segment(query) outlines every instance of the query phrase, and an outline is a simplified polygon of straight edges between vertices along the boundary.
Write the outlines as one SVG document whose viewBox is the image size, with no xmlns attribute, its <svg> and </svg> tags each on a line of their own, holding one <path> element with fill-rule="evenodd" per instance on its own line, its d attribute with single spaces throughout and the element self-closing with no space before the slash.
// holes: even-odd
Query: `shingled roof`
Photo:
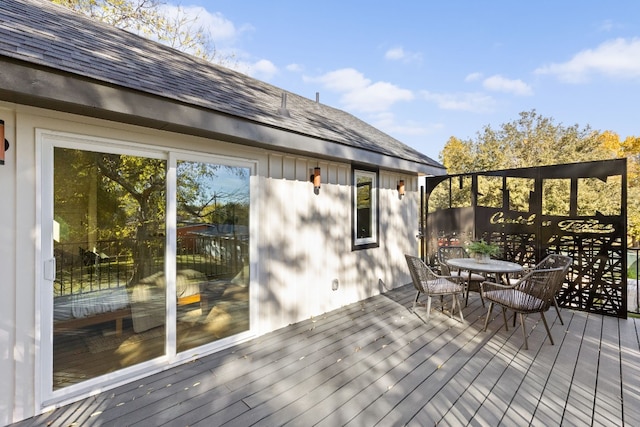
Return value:
<svg viewBox="0 0 640 427">
<path fill-rule="evenodd" d="M 194 107 L 326 142 L 402 160 L 404 164 L 414 164 L 420 172 L 440 174 L 445 170 L 439 163 L 350 114 L 292 93 L 286 95 L 289 117 L 279 114 L 284 90 L 235 71 L 200 59 L 155 42 L 80 15 L 48 1 L 36 0 L 3 0 L 0 4 L 0 60 L 13 62 L 78 79 L 161 98 L 182 106 Z M 18 91 L 10 81 L 0 79 L 0 99 L 20 103 Z M 56 109 L 104 117 L 105 106 L 87 105 L 89 109 L 81 111 L 70 107 L 71 101 L 57 104 Z M 48 89 L 44 86 L 41 92 L 32 91 L 25 99 L 30 99 L 32 105 L 40 105 L 36 98 L 46 96 L 49 102 L 58 95 L 46 95 Z M 317 152 L 313 147 L 309 147 L 308 153 Z M 341 150 L 328 150 L 335 154 Z"/>
</svg>

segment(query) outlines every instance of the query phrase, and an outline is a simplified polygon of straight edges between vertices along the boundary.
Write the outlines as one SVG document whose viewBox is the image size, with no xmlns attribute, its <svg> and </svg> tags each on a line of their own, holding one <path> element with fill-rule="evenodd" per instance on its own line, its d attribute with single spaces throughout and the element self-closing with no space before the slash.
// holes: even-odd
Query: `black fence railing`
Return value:
<svg viewBox="0 0 640 427">
<path fill-rule="evenodd" d="M 133 257 L 139 243 L 132 239 L 121 239 L 117 240 L 99 240 L 90 248 L 86 242 L 55 243 L 54 248 L 54 253 L 56 260 L 56 279 L 54 291 L 54 295 L 66 295 L 124 286 L 129 282 L 132 276 L 134 264 Z"/>
<path fill-rule="evenodd" d="M 190 269 L 199 271 L 209 278 L 216 278 L 234 275 L 241 270 L 244 264 L 248 259 L 248 236 L 238 235 L 226 236 L 186 235 L 178 238 L 177 247 L 177 270 Z"/>
<path fill-rule="evenodd" d="M 70 295 L 132 285 L 134 279 L 144 263 L 144 271 L 156 272 L 164 270 L 164 259 L 165 237 L 159 237 L 143 241 L 132 239 L 104 240 L 98 241 L 89 249 L 86 242 L 59 243 L 54 244 L 54 253 L 56 260 L 56 277 L 54 291 L 54 296 Z M 189 269 L 198 271 L 208 278 L 230 277 L 240 271 L 248 257 L 248 236 L 217 236 L 183 235 L 177 239 L 177 270 Z"/>
</svg>

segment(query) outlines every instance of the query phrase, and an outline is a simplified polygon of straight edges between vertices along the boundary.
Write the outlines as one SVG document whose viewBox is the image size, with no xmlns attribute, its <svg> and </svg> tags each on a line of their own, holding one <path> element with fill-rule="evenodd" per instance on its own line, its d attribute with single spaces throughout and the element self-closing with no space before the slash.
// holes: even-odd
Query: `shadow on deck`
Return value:
<svg viewBox="0 0 640 427">
<path fill-rule="evenodd" d="M 640 357 L 638 331 L 639 319 L 619 319 L 563 309 L 564 327 L 551 309 L 547 316 L 556 345 L 551 346 L 538 314 L 527 317 L 530 350 L 525 350 L 520 327 L 504 329 L 500 310 L 495 310 L 486 333 L 482 329 L 486 312 L 475 293 L 464 311 L 464 324 L 446 314 L 433 312 L 428 324 L 424 324 L 425 307 L 416 308 L 416 315 L 409 311 L 414 294 L 412 285 L 403 287 L 298 323 L 200 359 L 13 425 L 21 427 L 39 425 L 64 426 L 72 425 L 209 426 L 289 425 L 299 426 L 450 425 L 640 425 Z"/>
</svg>

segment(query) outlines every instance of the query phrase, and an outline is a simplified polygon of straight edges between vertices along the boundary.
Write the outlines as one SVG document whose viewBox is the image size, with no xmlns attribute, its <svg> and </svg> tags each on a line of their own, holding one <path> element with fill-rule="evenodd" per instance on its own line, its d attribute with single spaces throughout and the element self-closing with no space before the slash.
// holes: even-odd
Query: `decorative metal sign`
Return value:
<svg viewBox="0 0 640 427">
<path fill-rule="evenodd" d="M 626 255 L 627 249 L 626 220 L 627 176 L 626 159 L 611 160 L 455 175 L 427 177 L 422 209 L 422 252 L 427 261 L 434 263 L 439 245 L 461 245 L 479 238 L 501 245 L 503 259 L 531 266 L 535 265 L 549 253 L 559 253 L 571 256 L 574 261 L 558 298 L 559 305 L 585 311 L 626 318 Z"/>
</svg>

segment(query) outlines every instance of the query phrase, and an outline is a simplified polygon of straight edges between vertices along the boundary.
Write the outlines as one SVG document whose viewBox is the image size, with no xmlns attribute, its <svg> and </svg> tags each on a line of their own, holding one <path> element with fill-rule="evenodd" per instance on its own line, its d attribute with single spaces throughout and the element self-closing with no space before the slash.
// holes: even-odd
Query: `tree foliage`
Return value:
<svg viewBox="0 0 640 427">
<path fill-rule="evenodd" d="M 578 125 L 568 126 L 554 123 L 553 119 L 544 117 L 534 111 L 522 112 L 517 120 L 501 125 L 497 130 L 488 125 L 478 134 L 476 139 L 462 140 L 452 136 L 446 144 L 439 159 L 451 174 L 550 165 L 612 158 L 611 151 L 601 143 L 601 134 L 587 126 L 581 129 Z"/>
<path fill-rule="evenodd" d="M 183 7 L 179 6 L 173 9 L 174 13 L 169 13 L 165 2 L 161 0 L 50 0 L 54 3 L 60 4 L 92 18 L 156 41 L 209 61 L 228 66 L 234 62 L 234 54 L 222 55 L 217 51 L 210 33 L 205 27 L 199 24 L 199 17 L 188 13 Z"/>
<path fill-rule="evenodd" d="M 635 247 L 640 246 L 640 137 L 629 136 L 619 144 L 619 157 L 627 157 L 627 163 L 628 177 L 627 212 L 628 233 L 634 240 L 630 243 Z"/>
<path fill-rule="evenodd" d="M 534 110 L 520 113 L 518 120 L 501 125 L 497 130 L 488 125 L 477 134 L 475 139 L 461 140 L 453 136 L 449 139 L 440 155 L 440 160 L 450 174 L 459 174 L 495 170 L 530 167 L 620 158 L 627 158 L 628 176 L 627 212 L 628 232 L 632 244 L 637 246 L 640 241 L 640 138 L 631 136 L 622 141 L 616 133 L 611 131 L 597 132 L 587 126 L 582 128 L 577 125 L 567 126 L 555 123 L 553 119 L 541 116 Z M 580 197 L 583 202 L 581 214 L 588 214 L 596 210 L 604 214 L 614 214 L 619 210 L 612 201 L 620 198 L 615 182 L 604 184 L 594 181 L 586 185 Z M 545 210 L 550 213 L 567 214 L 569 201 L 562 195 L 568 194 L 567 183 L 550 181 L 546 193 L 549 197 L 545 201 Z M 527 183 L 520 182 L 509 189 L 511 195 L 528 194 Z M 447 204 L 448 191 L 445 196 L 435 192 L 434 204 Z M 490 198 L 492 183 L 487 178 L 482 193 Z M 500 200 L 484 200 L 485 205 L 499 204 Z M 493 187 L 499 188 L 499 183 L 493 183 Z"/>
</svg>

